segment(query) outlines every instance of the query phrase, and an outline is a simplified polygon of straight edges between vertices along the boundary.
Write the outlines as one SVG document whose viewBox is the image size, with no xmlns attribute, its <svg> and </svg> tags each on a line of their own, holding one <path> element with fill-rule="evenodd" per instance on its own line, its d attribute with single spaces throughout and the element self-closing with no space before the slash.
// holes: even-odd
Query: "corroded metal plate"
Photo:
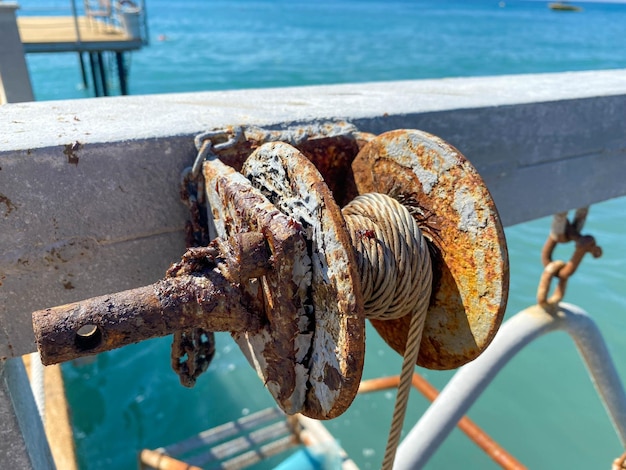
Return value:
<svg viewBox="0 0 626 470">
<path fill-rule="evenodd" d="M 308 318 L 303 307 L 307 296 L 303 284 L 310 275 L 304 267 L 309 265 L 306 243 L 301 226 L 282 213 L 257 190 L 244 176 L 214 158 L 204 163 L 203 169 L 206 185 L 206 194 L 211 208 L 216 234 L 225 239 L 238 233 L 256 231 L 263 233 L 269 245 L 272 255 L 273 268 L 263 277 L 262 282 L 251 280 L 242 286 L 246 295 L 261 298 L 265 305 L 264 311 L 251 312 L 261 318 L 261 326 L 258 330 L 232 335 L 281 408 L 289 414 L 300 412 L 304 405 L 305 395 L 298 386 L 308 371 L 303 367 L 297 367 L 298 350 L 301 346 L 298 339 L 298 324 Z"/>
<path fill-rule="evenodd" d="M 298 364 L 308 368 L 308 376 L 295 386 L 305 388 L 306 397 L 302 413 L 314 419 L 330 419 L 344 412 L 351 403 L 358 390 L 364 358 L 364 314 L 354 252 L 340 210 L 317 169 L 301 152 L 287 143 L 273 142 L 262 145 L 244 163 L 242 173 L 274 204 L 285 214 L 296 220 L 304 229 L 311 269 L 309 293 L 305 308 L 309 314 L 308 322 L 300 323 L 298 333 L 302 346 L 299 350 Z"/>
<path fill-rule="evenodd" d="M 450 369 L 458 367 L 476 358 L 490 343 L 501 323 L 507 300 L 509 276 L 508 256 L 504 234 L 495 205 L 484 183 L 472 165 L 453 147 L 435 136 L 416 130 L 397 130 L 380 135 L 364 146 L 352 164 L 355 180 L 359 193 L 376 192 L 388 194 L 410 208 L 429 243 L 433 260 L 433 289 L 417 364 L 432 369 Z M 408 316 L 397 320 L 371 321 L 388 345 L 403 354 L 410 320 Z"/>
</svg>

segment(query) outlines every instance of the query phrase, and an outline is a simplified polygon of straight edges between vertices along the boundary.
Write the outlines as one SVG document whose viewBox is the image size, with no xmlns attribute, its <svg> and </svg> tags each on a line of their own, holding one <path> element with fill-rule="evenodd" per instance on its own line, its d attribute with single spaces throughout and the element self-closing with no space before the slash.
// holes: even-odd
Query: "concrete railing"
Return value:
<svg viewBox="0 0 626 470">
<path fill-rule="evenodd" d="M 34 310 L 152 283 L 184 252 L 183 228 L 187 213 L 178 196 L 180 171 L 195 159 L 193 136 L 200 131 L 234 125 L 281 125 L 346 119 L 363 131 L 378 133 L 397 128 L 417 128 L 437 135 L 458 148 L 478 169 L 492 194 L 506 226 L 626 194 L 626 70 L 414 81 L 295 88 L 125 97 L 54 102 L 23 103 L 0 106 L 0 355 L 0 361 L 35 351 L 30 316 Z"/>
<path fill-rule="evenodd" d="M 16 11 L 19 7 L 17 3 L 11 2 L 0 3 L 0 106 L 4 103 L 15 103 L 33 100 L 33 94 L 24 54 L 24 49 L 21 41 L 16 19 Z"/>
</svg>

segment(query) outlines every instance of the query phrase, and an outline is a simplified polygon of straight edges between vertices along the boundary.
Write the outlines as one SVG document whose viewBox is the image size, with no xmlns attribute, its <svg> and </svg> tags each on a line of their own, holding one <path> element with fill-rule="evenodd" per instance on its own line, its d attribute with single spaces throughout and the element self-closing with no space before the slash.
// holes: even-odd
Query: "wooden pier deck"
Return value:
<svg viewBox="0 0 626 470">
<path fill-rule="evenodd" d="M 109 92 L 109 80 L 103 58 L 103 53 L 115 53 L 120 90 L 122 95 L 128 94 L 127 83 L 127 73 L 123 57 L 124 53 L 142 48 L 145 44 L 140 28 L 135 34 L 118 26 L 111 21 L 83 16 L 27 16 L 17 18 L 17 26 L 21 42 L 25 53 L 79 52 L 81 73 L 84 86 L 88 86 L 87 74 L 83 54 L 88 54 L 94 92 L 95 96 L 107 96 Z"/>
<path fill-rule="evenodd" d="M 20 37 L 26 53 L 57 52 L 93 52 L 110 51 L 121 52 L 140 49 L 143 45 L 141 38 L 129 36 L 122 28 L 102 21 L 81 16 L 76 18 L 72 16 L 54 16 L 36 17 L 18 17 L 17 20 Z"/>
</svg>

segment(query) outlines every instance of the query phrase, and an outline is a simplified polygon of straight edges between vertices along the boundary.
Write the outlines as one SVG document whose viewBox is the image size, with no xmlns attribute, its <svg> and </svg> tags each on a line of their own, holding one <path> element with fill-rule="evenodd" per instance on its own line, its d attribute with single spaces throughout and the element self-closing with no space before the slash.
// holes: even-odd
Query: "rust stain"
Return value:
<svg viewBox="0 0 626 470">
<path fill-rule="evenodd" d="M 5 217 L 9 215 L 14 211 L 17 210 L 17 206 L 6 196 L 4 194 L 0 193 L 0 203 L 5 205 L 6 209 L 5 210 Z"/>
<path fill-rule="evenodd" d="M 63 153 L 68 157 L 68 164 L 78 165 L 79 161 L 79 156 L 75 153 L 83 147 L 83 146 L 80 142 L 76 141 L 76 142 L 69 144 L 64 145 L 64 149 Z"/>
</svg>

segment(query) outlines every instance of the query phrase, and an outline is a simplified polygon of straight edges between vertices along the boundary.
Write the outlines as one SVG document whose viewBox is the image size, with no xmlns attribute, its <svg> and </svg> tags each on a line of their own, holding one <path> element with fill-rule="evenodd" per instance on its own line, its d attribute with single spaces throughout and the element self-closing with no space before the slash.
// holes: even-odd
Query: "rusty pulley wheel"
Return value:
<svg viewBox="0 0 626 470">
<path fill-rule="evenodd" d="M 458 367 L 476 358 L 490 343 L 501 324 L 508 295 L 509 271 L 508 256 L 504 233 L 495 205 L 483 181 L 472 165 L 453 147 L 435 136 L 416 130 L 396 130 L 378 136 L 363 147 L 352 164 L 355 181 L 360 193 L 378 192 L 390 195 L 412 210 L 430 244 L 434 271 L 434 284 L 417 363 L 430 369 L 450 369 Z M 374 327 L 391 347 L 403 354 L 410 320 L 406 317 L 395 320 L 372 320 Z"/>
<path fill-rule="evenodd" d="M 288 413 L 301 413 L 316 419 L 329 419 L 343 413 L 351 403 L 358 389 L 364 357 L 364 317 L 358 291 L 354 286 L 356 277 L 354 255 L 341 213 L 316 167 L 295 148 L 281 141 L 263 144 L 244 163 L 242 176 L 216 159 L 204 163 L 207 193 L 212 209 L 217 235 L 224 237 L 251 230 L 259 230 L 267 238 L 272 257 L 272 269 L 263 276 L 242 286 L 249 296 L 259 296 L 264 307 L 253 314 L 264 320 L 258 330 L 233 333 L 234 338 L 277 402 Z"/>
</svg>

